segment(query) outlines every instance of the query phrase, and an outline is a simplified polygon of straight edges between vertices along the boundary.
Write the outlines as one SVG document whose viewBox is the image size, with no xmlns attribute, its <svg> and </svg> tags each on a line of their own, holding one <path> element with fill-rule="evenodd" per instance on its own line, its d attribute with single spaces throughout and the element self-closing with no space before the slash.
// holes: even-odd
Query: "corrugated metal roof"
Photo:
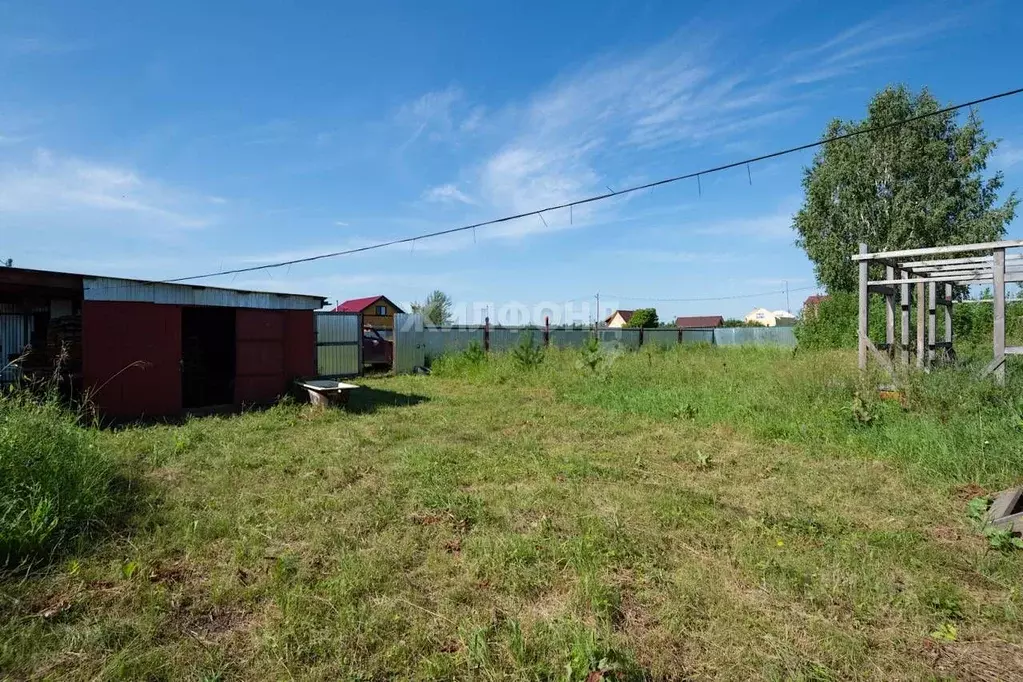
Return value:
<svg viewBox="0 0 1023 682">
<path fill-rule="evenodd" d="M 322 297 L 302 295 L 247 291 L 221 288 L 103 277 L 83 276 L 83 299 L 97 301 L 124 301 L 182 305 L 207 306 L 285 310 L 317 310 L 326 302 Z"/>
</svg>

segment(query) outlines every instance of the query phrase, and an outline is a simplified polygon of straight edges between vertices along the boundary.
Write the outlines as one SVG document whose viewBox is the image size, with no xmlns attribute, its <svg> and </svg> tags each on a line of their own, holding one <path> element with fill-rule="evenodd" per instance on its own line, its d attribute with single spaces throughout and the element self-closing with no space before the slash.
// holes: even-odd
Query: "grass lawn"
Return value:
<svg viewBox="0 0 1023 682">
<path fill-rule="evenodd" d="M 1023 552 L 994 551 L 965 515 L 967 500 L 1023 479 L 1023 432 L 1015 394 L 954 376 L 934 375 L 907 388 L 908 409 L 859 393 L 852 354 L 682 348 L 605 358 L 591 372 L 575 352 L 551 353 L 539 367 L 522 370 L 508 356 L 484 362 L 442 361 L 433 375 L 371 379 L 348 413 L 287 404 L 264 412 L 99 433 L 98 439 L 136 479 L 141 502 L 129 522 L 79 553 L 0 579 L 0 678 L 123 679 L 695 679 L 1023 679 Z"/>
</svg>

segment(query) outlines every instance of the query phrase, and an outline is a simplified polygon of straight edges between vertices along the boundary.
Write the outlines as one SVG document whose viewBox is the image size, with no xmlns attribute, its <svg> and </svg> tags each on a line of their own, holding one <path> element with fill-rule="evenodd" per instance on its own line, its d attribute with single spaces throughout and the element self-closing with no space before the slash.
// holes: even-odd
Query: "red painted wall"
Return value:
<svg viewBox="0 0 1023 682">
<path fill-rule="evenodd" d="M 270 402 L 286 390 L 286 383 L 284 359 L 285 311 L 248 309 L 237 309 L 236 314 L 236 370 L 235 403 L 265 403 Z"/>
<path fill-rule="evenodd" d="M 285 374 L 288 381 L 300 377 L 312 377 L 317 374 L 316 357 L 316 338 L 314 312 L 310 310 L 293 310 L 285 312 Z"/>
<path fill-rule="evenodd" d="M 82 343 L 84 384 L 100 411 L 108 416 L 123 417 L 172 415 L 181 412 L 181 306 L 130 302 L 84 301 L 82 308 Z M 124 368 L 136 361 L 146 362 L 146 367 Z"/>
<path fill-rule="evenodd" d="M 82 306 L 84 386 L 94 391 L 100 389 L 92 398 L 102 413 L 116 417 L 163 416 L 180 414 L 182 407 L 180 363 L 181 357 L 181 306 L 149 303 L 85 301 Z M 313 311 L 289 311 L 236 309 L 236 375 L 234 400 L 236 404 L 268 403 L 287 392 L 293 378 L 314 376 L 316 372 L 315 328 Z M 144 361 L 148 366 L 119 371 L 135 361 Z"/>
</svg>

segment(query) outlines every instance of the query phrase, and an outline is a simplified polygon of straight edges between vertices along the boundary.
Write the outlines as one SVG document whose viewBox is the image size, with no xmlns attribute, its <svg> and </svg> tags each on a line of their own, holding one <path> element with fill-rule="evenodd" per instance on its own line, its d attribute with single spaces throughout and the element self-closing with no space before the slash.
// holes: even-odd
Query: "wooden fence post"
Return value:
<svg viewBox="0 0 1023 682">
<path fill-rule="evenodd" d="M 550 336 L 550 331 L 549 316 L 545 316 L 545 325 L 543 337 L 543 344 L 545 348 L 549 346 Z"/>
<path fill-rule="evenodd" d="M 490 349 L 490 332 L 489 317 L 485 317 L 484 330 L 484 351 L 489 353 Z"/>
</svg>

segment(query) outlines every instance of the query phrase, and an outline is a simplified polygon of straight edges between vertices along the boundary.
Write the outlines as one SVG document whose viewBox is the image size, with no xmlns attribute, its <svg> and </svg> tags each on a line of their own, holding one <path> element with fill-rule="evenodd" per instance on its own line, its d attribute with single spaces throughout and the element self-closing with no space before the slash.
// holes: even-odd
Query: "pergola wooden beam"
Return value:
<svg viewBox="0 0 1023 682">
<path fill-rule="evenodd" d="M 869 338 L 869 295 L 876 293 L 885 296 L 885 343 L 881 345 L 892 357 L 895 347 L 895 301 L 897 297 L 901 314 L 901 361 L 908 366 L 910 358 L 910 286 L 915 284 L 917 290 L 916 361 L 917 367 L 928 368 L 935 361 L 938 348 L 951 349 L 953 344 L 951 307 L 952 285 L 991 284 L 994 308 L 993 359 L 986 369 L 986 373 L 992 373 L 998 383 L 1005 383 L 1005 355 L 1010 354 L 1023 354 L 1023 347 L 1005 347 L 1005 283 L 1010 282 L 1023 282 L 1023 254 L 1007 254 L 1006 250 L 1023 248 L 1023 240 L 1002 241 L 869 253 L 866 244 L 860 243 L 859 253 L 850 256 L 859 266 L 859 285 L 858 362 L 861 369 L 866 369 L 869 352 L 878 353 Z M 869 266 L 873 263 L 885 266 L 884 279 L 869 280 Z M 944 307 L 944 340 L 937 339 L 937 306 Z M 955 254 L 971 254 L 957 257 L 941 258 Z"/>
</svg>

